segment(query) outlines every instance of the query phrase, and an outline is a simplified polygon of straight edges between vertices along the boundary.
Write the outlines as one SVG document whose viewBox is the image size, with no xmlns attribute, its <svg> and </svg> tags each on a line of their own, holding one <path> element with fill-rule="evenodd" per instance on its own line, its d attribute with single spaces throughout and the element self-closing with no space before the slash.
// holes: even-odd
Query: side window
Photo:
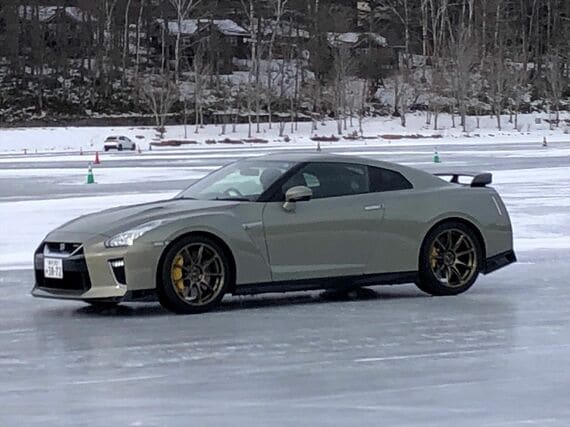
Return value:
<svg viewBox="0 0 570 427">
<path fill-rule="evenodd" d="M 361 194 L 369 192 L 369 179 L 367 166 L 355 164 L 335 163 L 310 163 L 298 172 L 283 185 L 283 196 L 289 188 L 300 185 L 309 187 L 313 192 L 314 199 Z"/>
<path fill-rule="evenodd" d="M 304 179 L 306 183 L 306 186 L 312 189 L 320 186 L 320 183 L 317 177 L 309 173 L 304 173 L 302 174 Z"/>
<path fill-rule="evenodd" d="M 400 173 L 392 170 L 375 167 L 369 167 L 370 185 L 370 192 L 381 192 L 405 190 L 413 188 L 412 184 Z"/>
</svg>

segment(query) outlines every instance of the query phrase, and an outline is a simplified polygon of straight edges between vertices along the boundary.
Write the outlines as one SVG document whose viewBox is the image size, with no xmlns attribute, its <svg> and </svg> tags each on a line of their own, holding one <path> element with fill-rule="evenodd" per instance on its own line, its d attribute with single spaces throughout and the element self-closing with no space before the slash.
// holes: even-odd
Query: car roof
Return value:
<svg viewBox="0 0 570 427">
<path fill-rule="evenodd" d="M 350 155 L 345 155 L 299 152 L 285 152 L 283 153 L 274 153 L 261 156 L 254 158 L 265 160 L 291 162 L 330 162 L 353 163 L 383 167 L 396 167 L 401 166 L 394 163 Z"/>
<path fill-rule="evenodd" d="M 416 189 L 446 186 L 449 185 L 447 182 L 427 172 L 396 163 L 367 158 L 351 155 L 344 155 L 321 153 L 299 152 L 279 152 L 256 157 L 248 159 L 304 163 L 305 162 L 328 162 L 351 163 L 390 169 L 401 173 L 409 180 L 410 180 Z"/>
</svg>

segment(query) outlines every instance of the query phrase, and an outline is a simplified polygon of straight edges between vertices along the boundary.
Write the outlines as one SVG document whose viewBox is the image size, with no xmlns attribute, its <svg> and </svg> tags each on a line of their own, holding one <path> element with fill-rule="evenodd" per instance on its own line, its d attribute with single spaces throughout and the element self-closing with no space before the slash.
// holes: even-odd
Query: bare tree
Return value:
<svg viewBox="0 0 570 427">
<path fill-rule="evenodd" d="M 260 30 L 260 26 L 256 24 L 255 4 L 254 0 L 240 0 L 243 10 L 247 17 L 251 48 L 250 56 L 251 62 L 248 77 L 247 106 L 248 112 L 248 138 L 252 138 L 252 123 L 251 114 L 254 101 L 258 105 L 258 94 L 259 86 L 258 82 L 259 72 L 259 65 L 258 61 L 259 57 L 259 48 L 260 50 L 258 35 Z M 251 90 L 254 85 L 254 79 L 256 80 L 254 92 Z M 259 130 L 259 121 L 258 123 L 258 132 Z"/>
<path fill-rule="evenodd" d="M 335 114 L 337 122 L 337 131 L 339 135 L 342 134 L 343 126 L 343 122 L 346 117 L 347 108 L 348 80 L 354 65 L 351 53 L 348 47 L 340 45 L 335 49 L 334 58 L 334 98 Z"/>
<path fill-rule="evenodd" d="M 123 43 L 122 66 L 122 82 L 124 86 L 127 78 L 127 63 L 128 55 L 130 52 L 130 38 L 129 17 L 132 0 L 127 0 L 124 15 L 124 22 Z"/>
<path fill-rule="evenodd" d="M 206 77 L 209 73 L 209 66 L 204 62 L 205 56 L 203 47 L 199 46 L 196 50 L 193 60 L 194 88 L 195 121 L 195 133 L 199 134 L 199 128 L 204 126 L 204 115 L 203 111 L 206 86 L 205 85 L 207 81 Z"/>
<path fill-rule="evenodd" d="M 153 115 L 155 120 L 155 124 L 161 136 L 164 134 L 164 127 L 167 116 L 173 106 L 179 97 L 179 89 L 167 75 L 159 75 L 148 79 L 139 81 L 138 86 L 141 99 Z"/>
<path fill-rule="evenodd" d="M 143 19 L 143 14 L 146 0 L 140 0 L 139 5 L 139 9 L 136 27 L 136 33 L 135 68 L 135 79 L 139 78 L 138 77 L 140 63 L 141 41 L 141 30 Z"/>
<path fill-rule="evenodd" d="M 503 56 L 498 52 L 491 56 L 490 56 L 486 62 L 486 74 L 485 78 L 486 82 L 487 96 L 497 121 L 497 127 L 500 131 L 502 129 L 501 116 L 507 94 L 508 76 L 508 71 L 505 65 Z"/>
<path fill-rule="evenodd" d="M 450 68 L 451 72 L 453 92 L 456 103 L 461 119 L 461 124 L 464 133 L 466 130 L 466 125 L 467 105 L 473 94 L 470 93 L 470 82 L 474 67 L 478 61 L 475 40 L 470 37 L 468 29 L 461 29 L 455 41 L 450 43 L 450 53 L 449 57 L 451 61 Z"/>
<path fill-rule="evenodd" d="M 404 63 L 400 66 L 400 70 L 392 76 L 392 82 L 394 94 L 394 102 L 395 114 L 400 116 L 402 126 L 406 128 L 406 115 L 415 97 L 414 84 L 414 78 L 412 70 Z"/>
<path fill-rule="evenodd" d="M 114 13 L 118 0 L 104 0 L 103 5 L 104 9 L 105 25 L 104 35 L 105 45 L 105 67 L 110 67 L 111 57 L 111 51 L 113 47 L 113 23 Z M 108 68 L 106 71 L 108 72 Z"/>
<path fill-rule="evenodd" d="M 411 26 L 412 24 L 410 19 L 411 9 L 411 4 L 410 0 L 376 0 L 376 7 L 389 11 L 403 27 L 404 35 L 405 51 L 406 55 L 410 53 L 411 39 Z"/>
<path fill-rule="evenodd" d="M 184 21 L 189 17 L 191 12 L 197 7 L 202 0 L 169 0 L 171 5 L 176 10 L 177 28 L 175 46 L 175 70 L 174 72 L 175 80 L 177 83 L 180 75 L 179 68 L 180 70 L 180 51 L 181 37 L 183 29 Z"/>
<path fill-rule="evenodd" d="M 272 97 L 273 75 L 272 69 L 274 54 L 274 47 L 277 34 L 283 35 L 282 23 L 282 19 L 286 12 L 288 0 L 270 0 L 273 18 L 270 29 L 270 38 L 268 46 L 267 64 L 267 97 L 268 95 L 267 106 L 268 104 L 269 130 L 272 126 Z M 292 26 L 289 26 L 289 32 L 292 32 Z M 282 63 L 284 63 L 283 59 Z"/>
<path fill-rule="evenodd" d="M 528 84 L 528 72 L 523 68 L 519 68 L 517 64 L 512 64 L 508 72 L 508 87 L 507 99 L 511 117 L 511 123 L 513 114 L 514 116 L 514 128 L 518 130 L 519 129 L 518 122 L 518 116 L 523 102 L 530 102 L 530 87 Z"/>
<path fill-rule="evenodd" d="M 559 127 L 560 117 L 560 101 L 562 97 L 563 88 L 564 88 L 563 82 L 562 67 L 559 55 L 553 55 L 555 54 L 549 56 L 547 65 L 546 78 L 550 103 L 554 108 L 556 115 L 556 126 Z"/>
</svg>

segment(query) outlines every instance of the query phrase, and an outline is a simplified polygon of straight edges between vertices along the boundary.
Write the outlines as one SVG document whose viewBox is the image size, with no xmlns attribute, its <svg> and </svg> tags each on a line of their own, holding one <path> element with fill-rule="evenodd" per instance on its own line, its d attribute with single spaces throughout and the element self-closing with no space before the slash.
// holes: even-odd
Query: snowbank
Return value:
<svg viewBox="0 0 570 427">
<path fill-rule="evenodd" d="M 366 144 L 405 144 L 412 140 L 417 144 L 423 142 L 430 145 L 443 145 L 447 143 L 446 139 L 459 142 L 473 142 L 486 140 L 510 142 L 517 141 L 542 141 L 545 136 L 549 140 L 559 140 L 570 141 L 570 135 L 563 132 L 570 132 L 566 124 L 552 130 L 547 122 L 548 114 L 528 114 L 519 116 L 519 130 L 513 129 L 513 125 L 508 123 L 508 116 L 504 116 L 504 130 L 498 131 L 495 127 L 495 119 L 488 116 L 480 117 L 480 129 L 476 129 L 476 120 L 473 116 L 468 118 L 469 133 L 463 133 L 459 127 L 453 128 L 450 115 L 440 115 L 438 130 L 433 130 L 431 125 L 426 124 L 425 113 L 409 114 L 407 128 L 401 127 L 399 118 L 385 117 L 365 119 L 363 123 L 363 134 L 367 139 L 353 141 L 343 137 L 337 142 L 326 142 L 327 145 L 349 144 L 353 145 Z M 18 128 L 0 129 L 0 152 L 16 152 L 30 154 L 48 152 L 77 151 L 91 151 L 102 150 L 104 139 L 111 134 L 128 136 L 136 142 L 142 150 L 149 150 L 149 145 L 156 137 L 156 131 L 151 127 L 71 127 L 67 128 Z M 261 126 L 261 132 L 256 134 L 256 124 L 253 125 L 253 136 L 267 141 L 269 145 L 315 146 L 312 136 L 331 136 L 337 133 L 337 124 L 333 120 L 318 124 L 318 130 L 313 132 L 311 122 L 297 122 L 297 128 L 292 131 L 289 122 L 285 127 L 285 133 L 289 138 L 279 137 L 279 123 L 274 123 L 271 130 L 265 122 Z M 248 136 L 248 124 L 239 124 L 234 134 L 231 125 L 226 126 L 226 133 L 222 136 L 222 127 L 218 125 L 208 125 L 196 134 L 194 126 L 188 126 L 185 133 L 184 126 L 168 126 L 164 139 L 191 140 L 196 141 L 198 145 L 182 146 L 178 150 L 194 149 L 210 145 L 205 142 L 217 141 L 216 146 L 229 145 L 220 142 L 227 138 L 234 140 L 246 140 Z M 354 117 L 352 127 L 347 119 L 347 128 L 344 132 L 345 137 L 358 130 L 358 121 Z M 570 120 L 570 114 L 562 113 L 561 120 Z M 242 146 L 253 146 L 246 142 Z"/>
</svg>

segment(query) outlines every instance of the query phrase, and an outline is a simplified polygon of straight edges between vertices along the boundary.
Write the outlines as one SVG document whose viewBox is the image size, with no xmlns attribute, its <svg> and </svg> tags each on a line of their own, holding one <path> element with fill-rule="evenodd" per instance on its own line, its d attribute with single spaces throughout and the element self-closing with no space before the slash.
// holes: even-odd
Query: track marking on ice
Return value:
<svg viewBox="0 0 570 427">
<path fill-rule="evenodd" d="M 142 381 L 154 379 L 165 378 L 167 375 L 147 375 L 149 376 L 126 377 L 118 378 L 114 378 L 95 380 L 72 381 L 64 384 L 65 385 L 80 385 L 101 384 L 123 382 Z"/>
<path fill-rule="evenodd" d="M 357 363 L 369 363 L 387 361 L 405 360 L 438 357 L 455 356 L 460 355 L 479 354 L 497 350 L 496 346 L 495 347 L 485 348 L 469 350 L 446 351 L 442 352 L 422 353 L 406 355 L 388 356 L 356 359 L 352 360 Z M 570 348 L 570 344 L 561 344 L 559 345 L 547 345 L 539 347 L 538 350 L 541 351 L 549 349 L 555 349 Z M 538 347 L 524 346 L 519 347 L 510 348 L 510 352 L 529 351 L 536 351 Z"/>
</svg>

